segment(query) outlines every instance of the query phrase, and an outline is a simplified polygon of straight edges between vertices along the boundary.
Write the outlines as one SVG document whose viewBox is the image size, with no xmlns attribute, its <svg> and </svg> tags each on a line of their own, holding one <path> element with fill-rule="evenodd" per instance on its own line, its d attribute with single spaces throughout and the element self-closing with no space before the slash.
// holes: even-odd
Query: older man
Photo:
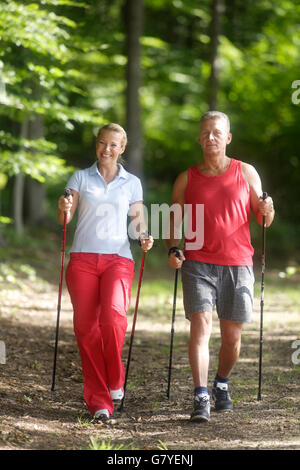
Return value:
<svg viewBox="0 0 300 470">
<path fill-rule="evenodd" d="M 203 159 L 177 177 L 173 189 L 172 204 L 180 204 L 183 213 L 188 206 L 190 232 L 185 235 L 184 251 L 178 250 L 180 240 L 176 238 L 179 229 L 175 226 L 179 223 L 170 212 L 170 237 L 166 242 L 169 253 L 169 263 L 174 269 L 182 268 L 182 279 L 185 313 L 190 322 L 189 358 L 194 384 L 194 409 L 191 415 L 191 421 L 208 421 L 210 417 L 210 398 L 208 389 L 209 345 L 212 323 L 212 311 L 216 308 L 220 323 L 221 341 L 218 367 L 212 390 L 212 395 L 216 411 L 229 411 L 233 409 L 228 386 L 228 382 L 231 372 L 239 357 L 242 327 L 244 322 L 250 321 L 253 307 L 253 290 L 254 278 L 252 264 L 253 250 L 250 237 L 249 225 L 251 209 L 259 225 L 265 215 L 266 227 L 272 223 L 275 214 L 271 197 L 262 198 L 262 187 L 260 177 L 253 166 L 225 155 L 226 149 L 232 138 L 228 116 L 218 111 L 211 111 L 204 114 L 200 120 L 199 143 L 202 149 Z M 203 221 L 196 220 L 201 212 L 196 209 L 203 206 Z"/>
</svg>

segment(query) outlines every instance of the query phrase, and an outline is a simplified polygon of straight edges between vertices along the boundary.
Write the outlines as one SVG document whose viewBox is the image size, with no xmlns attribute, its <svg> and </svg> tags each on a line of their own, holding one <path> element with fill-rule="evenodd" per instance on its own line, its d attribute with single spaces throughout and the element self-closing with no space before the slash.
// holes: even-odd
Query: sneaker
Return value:
<svg viewBox="0 0 300 470">
<path fill-rule="evenodd" d="M 121 388 L 117 390 L 110 390 L 110 394 L 113 402 L 118 402 L 122 400 L 124 396 L 124 392 L 123 388 Z"/>
<path fill-rule="evenodd" d="M 99 409 L 101 410 L 97 410 L 94 415 L 94 419 L 97 421 L 100 421 L 104 423 L 108 421 L 109 421 L 110 417 L 109 412 L 107 409 Z"/>
<path fill-rule="evenodd" d="M 205 421 L 205 422 L 209 421 L 210 417 L 210 402 L 209 395 L 195 395 L 194 400 L 194 410 L 191 415 L 191 421 L 196 422 L 201 422 Z"/>
<path fill-rule="evenodd" d="M 217 382 L 217 384 L 213 386 L 212 391 L 212 397 L 215 403 L 215 410 L 218 411 L 232 411 L 233 409 L 233 404 L 230 395 L 228 387 L 228 384 Z"/>
</svg>

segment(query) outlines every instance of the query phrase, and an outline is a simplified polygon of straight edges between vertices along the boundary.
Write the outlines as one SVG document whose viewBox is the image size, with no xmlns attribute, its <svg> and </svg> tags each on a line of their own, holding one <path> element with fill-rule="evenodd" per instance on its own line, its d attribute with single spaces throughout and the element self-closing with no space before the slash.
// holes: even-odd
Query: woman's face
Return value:
<svg viewBox="0 0 300 470">
<path fill-rule="evenodd" d="M 96 154 L 100 165 L 116 165 L 120 156 L 124 152 L 125 148 L 123 141 L 124 137 L 121 133 L 109 130 L 103 130 L 100 135 L 97 142 L 96 149 Z"/>
</svg>

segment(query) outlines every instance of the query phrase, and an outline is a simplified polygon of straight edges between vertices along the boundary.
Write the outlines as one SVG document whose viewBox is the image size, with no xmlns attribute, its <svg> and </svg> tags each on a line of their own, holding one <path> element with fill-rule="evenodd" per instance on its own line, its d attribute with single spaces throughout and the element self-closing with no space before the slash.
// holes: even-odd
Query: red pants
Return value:
<svg viewBox="0 0 300 470">
<path fill-rule="evenodd" d="M 129 307 L 132 283 L 134 275 L 134 264 L 132 260 L 116 255 L 102 255 L 91 253 L 71 253 L 70 260 L 66 272 L 66 281 L 74 311 L 74 330 L 80 352 L 84 382 L 84 398 L 88 408 L 92 415 L 99 409 L 107 409 L 111 415 L 113 411 L 113 404 L 109 390 L 116 390 L 124 386 L 125 372 L 121 357 L 127 326 L 127 320 L 126 313 Z"/>
</svg>

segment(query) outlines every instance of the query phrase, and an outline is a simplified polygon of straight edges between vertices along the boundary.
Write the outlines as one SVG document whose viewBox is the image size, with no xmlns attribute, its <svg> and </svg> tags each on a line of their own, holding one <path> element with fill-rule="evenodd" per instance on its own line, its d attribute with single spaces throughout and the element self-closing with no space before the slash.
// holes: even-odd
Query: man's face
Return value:
<svg viewBox="0 0 300 470">
<path fill-rule="evenodd" d="M 225 150 L 227 145 L 231 142 L 232 135 L 228 132 L 228 128 L 225 120 L 221 118 L 216 118 L 218 119 L 213 119 L 202 122 L 200 128 L 198 141 L 202 148 L 204 154 L 209 155 L 225 154 Z"/>
</svg>

